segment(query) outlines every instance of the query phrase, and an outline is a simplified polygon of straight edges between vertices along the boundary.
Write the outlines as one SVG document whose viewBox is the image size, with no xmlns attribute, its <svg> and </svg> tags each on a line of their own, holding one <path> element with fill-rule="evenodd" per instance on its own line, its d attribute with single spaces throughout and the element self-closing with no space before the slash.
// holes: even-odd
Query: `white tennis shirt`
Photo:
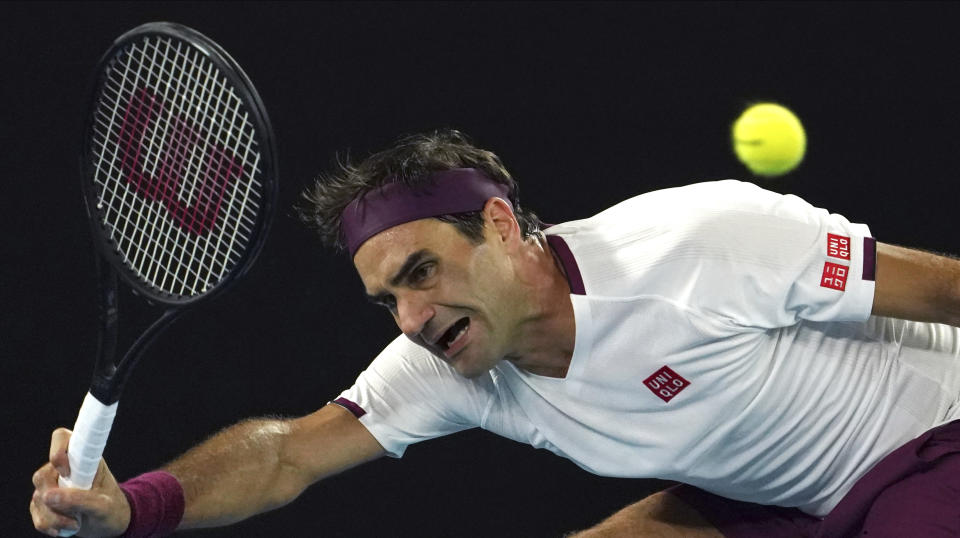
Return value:
<svg viewBox="0 0 960 538">
<path fill-rule="evenodd" d="M 889 452 L 927 430 L 960 416 L 960 340 L 957 328 L 870 316 L 874 287 L 875 244 L 867 227 L 814 207 L 795 196 L 775 194 L 743 181 L 718 181 L 646 193 L 619 204 L 591 218 L 552 226 L 545 234 L 567 270 L 576 325 L 575 348 L 566 378 L 535 376 L 504 360 L 481 378 L 466 379 L 429 352 L 402 336 L 393 341 L 335 402 L 350 408 L 391 456 L 400 457 L 411 443 L 476 427 L 553 452 L 603 476 L 668 479 L 684 482 L 732 499 L 791 507 L 822 517 L 832 509 L 857 480 Z"/>
</svg>

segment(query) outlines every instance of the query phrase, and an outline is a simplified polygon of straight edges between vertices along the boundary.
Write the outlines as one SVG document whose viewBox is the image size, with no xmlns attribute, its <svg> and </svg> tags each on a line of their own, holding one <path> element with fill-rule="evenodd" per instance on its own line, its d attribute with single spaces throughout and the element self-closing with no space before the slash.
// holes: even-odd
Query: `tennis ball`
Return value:
<svg viewBox="0 0 960 538">
<path fill-rule="evenodd" d="M 798 118 L 789 109 L 774 103 L 758 103 L 746 109 L 733 125 L 732 132 L 734 150 L 738 158 L 756 175 L 767 177 L 774 177 L 787 173 L 796 167 L 804 157 L 806 146 L 806 135 Z"/>
</svg>

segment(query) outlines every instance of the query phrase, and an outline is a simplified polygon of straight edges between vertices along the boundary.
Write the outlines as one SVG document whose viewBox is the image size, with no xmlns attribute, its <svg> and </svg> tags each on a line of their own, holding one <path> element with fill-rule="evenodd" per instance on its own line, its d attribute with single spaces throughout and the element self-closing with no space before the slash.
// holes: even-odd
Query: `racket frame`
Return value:
<svg viewBox="0 0 960 538">
<path fill-rule="evenodd" d="M 71 470 L 71 476 L 59 478 L 61 486 L 88 489 L 92 486 L 114 419 L 120 395 L 133 367 L 154 339 L 182 314 L 201 300 L 222 292 L 248 272 L 261 250 L 268 234 L 277 200 L 279 175 L 273 131 L 259 95 L 242 68 L 219 45 L 195 30 L 170 22 L 157 22 L 139 26 L 120 36 L 100 59 L 96 68 L 85 118 L 81 154 L 81 186 L 95 247 L 99 255 L 95 256 L 100 300 L 98 307 L 98 335 L 95 368 L 89 391 L 83 401 L 67 451 Z M 122 255 L 114 248 L 101 215 L 93 158 L 93 130 L 100 97 L 107 79 L 107 70 L 130 42 L 150 36 L 173 37 L 200 51 L 230 83 L 234 92 L 246 107 L 260 153 L 258 164 L 263 173 L 258 176 L 262 189 L 251 238 L 230 271 L 211 287 L 196 295 L 182 296 L 162 291 L 149 285 L 124 263 Z M 115 362 L 119 319 L 118 281 L 120 277 L 151 305 L 165 306 L 163 314 L 138 337 L 119 362 Z M 77 531 L 60 530 L 59 536 L 70 536 Z"/>
<path fill-rule="evenodd" d="M 98 275 L 101 298 L 99 309 L 99 330 L 95 370 L 89 391 L 106 406 L 118 400 L 128 377 L 140 356 L 159 335 L 190 306 L 224 291 L 249 271 L 262 249 L 271 225 L 278 195 L 278 168 L 276 144 L 269 117 L 258 93 L 247 75 L 235 60 L 217 43 L 191 28 L 171 22 L 151 22 L 137 27 L 119 36 L 98 62 L 89 97 L 81 152 L 82 190 L 97 256 Z M 210 289 L 193 296 L 177 295 L 155 288 L 143 280 L 127 265 L 109 237 L 99 204 L 100 193 L 95 182 L 96 168 L 93 161 L 93 130 L 100 98 L 108 79 L 108 70 L 130 43 L 151 36 L 180 39 L 200 51 L 232 85 L 238 97 L 246 106 L 260 153 L 259 165 L 263 173 L 259 175 L 263 188 L 254 226 L 254 235 L 231 270 Z M 115 362 L 118 327 L 118 276 L 137 294 L 150 304 L 167 307 L 162 315 L 142 333 L 119 362 Z"/>
<path fill-rule="evenodd" d="M 273 132 L 268 116 L 257 91 L 239 64 L 215 42 L 194 30 L 174 23 L 156 22 L 139 26 L 120 36 L 100 59 L 95 72 L 85 117 L 81 153 L 81 186 L 95 247 L 99 255 L 95 256 L 100 297 L 98 308 L 99 325 L 94 375 L 78 416 L 67 452 L 71 470 L 70 477 L 59 477 L 60 486 L 88 489 L 92 486 L 114 419 L 120 395 L 132 369 L 153 340 L 186 310 L 200 301 L 221 292 L 248 272 L 261 250 L 268 234 L 277 200 L 279 174 Z M 106 81 L 107 69 L 128 43 L 152 35 L 177 39 L 196 49 L 226 77 L 234 92 L 247 108 L 248 118 L 254 125 L 253 134 L 260 150 L 260 203 L 250 240 L 230 271 L 211 287 L 196 295 L 182 296 L 164 292 L 146 284 L 132 269 L 128 268 L 103 228 L 93 162 L 92 135 L 98 103 Z M 150 304 L 166 306 L 164 313 L 141 334 L 119 362 L 115 363 L 119 318 L 118 281 L 119 277 Z M 75 535 L 75 530 L 60 530 L 59 536 Z"/>
<path fill-rule="evenodd" d="M 182 307 L 219 293 L 248 272 L 261 250 L 269 231 L 278 195 L 278 167 L 276 146 L 272 126 L 261 99 L 249 78 L 236 61 L 219 45 L 199 32 L 185 26 L 168 22 L 150 22 L 137 27 L 120 36 L 98 62 L 87 108 L 90 113 L 85 117 L 83 144 L 81 151 L 82 187 L 88 217 L 97 250 L 117 271 L 125 283 L 151 303 Z M 113 61 L 117 52 L 130 42 L 149 36 L 168 36 L 183 40 L 200 50 L 232 84 L 240 99 L 248 106 L 261 156 L 262 177 L 271 179 L 264 182 L 260 209 L 254 226 L 255 234 L 232 270 L 223 279 L 210 289 L 197 295 L 185 296 L 168 293 L 153 287 L 141 280 L 134 271 L 128 268 L 103 229 L 95 178 L 96 170 L 90 157 L 93 153 L 92 136 L 98 101 L 107 79 L 107 69 Z"/>
</svg>

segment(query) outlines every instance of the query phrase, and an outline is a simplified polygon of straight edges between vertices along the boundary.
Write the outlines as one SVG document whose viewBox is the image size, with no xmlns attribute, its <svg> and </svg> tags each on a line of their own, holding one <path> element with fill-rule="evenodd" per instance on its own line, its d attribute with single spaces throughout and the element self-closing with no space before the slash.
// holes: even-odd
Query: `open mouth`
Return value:
<svg viewBox="0 0 960 538">
<path fill-rule="evenodd" d="M 437 343 L 441 350 L 446 351 L 466 333 L 470 324 L 470 319 L 467 317 L 463 317 L 455 322 L 438 340 Z"/>
</svg>

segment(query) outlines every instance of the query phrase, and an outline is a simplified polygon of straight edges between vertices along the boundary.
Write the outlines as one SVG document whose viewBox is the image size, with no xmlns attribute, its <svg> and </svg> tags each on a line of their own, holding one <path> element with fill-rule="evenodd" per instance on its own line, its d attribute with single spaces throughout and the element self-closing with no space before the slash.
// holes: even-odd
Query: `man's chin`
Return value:
<svg viewBox="0 0 960 538">
<path fill-rule="evenodd" d="M 489 370 L 482 370 L 478 371 L 470 370 L 461 370 L 460 368 L 454 367 L 458 374 L 467 379 L 474 379 L 480 376 Z"/>
<path fill-rule="evenodd" d="M 489 371 L 492 367 L 484 367 L 470 362 L 464 357 L 455 356 L 447 361 L 460 376 L 469 379 L 474 379 L 481 376 Z"/>
<path fill-rule="evenodd" d="M 493 368 L 493 365 L 485 367 L 477 364 L 465 353 L 466 349 L 462 349 L 452 357 L 448 357 L 440 348 L 416 341 L 414 342 L 419 345 L 450 366 L 461 376 L 468 379 L 473 379 L 479 377 Z"/>
</svg>

